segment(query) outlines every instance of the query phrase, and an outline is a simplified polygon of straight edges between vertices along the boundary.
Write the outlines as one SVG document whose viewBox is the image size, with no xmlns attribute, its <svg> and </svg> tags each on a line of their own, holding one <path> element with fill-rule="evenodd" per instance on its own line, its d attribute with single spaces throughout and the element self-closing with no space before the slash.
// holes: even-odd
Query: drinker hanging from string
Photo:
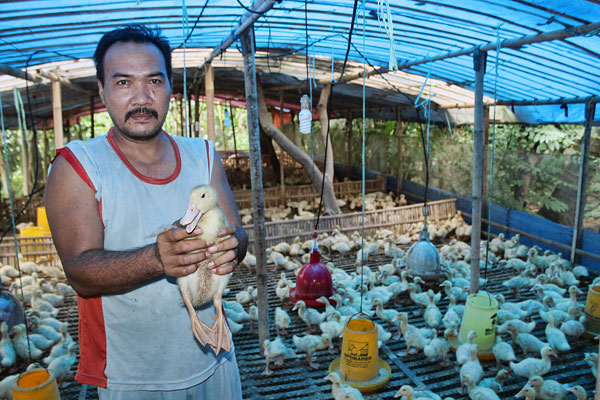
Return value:
<svg viewBox="0 0 600 400">
<path fill-rule="evenodd" d="M 428 81 L 431 73 L 431 63 L 430 69 L 419 95 L 415 101 L 416 110 L 418 115 L 420 106 L 423 106 L 424 115 L 427 119 L 427 139 L 425 144 L 425 139 L 421 126 L 421 135 L 423 147 L 425 163 L 425 187 L 423 213 L 424 218 L 423 223 L 423 227 L 419 235 L 419 240 L 411 246 L 406 254 L 405 261 L 407 270 L 414 276 L 419 276 L 425 281 L 435 281 L 439 279 L 443 276 L 440 265 L 440 257 L 437 249 L 430 241 L 430 236 L 428 230 L 428 215 L 427 198 L 429 183 L 430 129 L 431 112 L 430 105 L 432 96 L 420 103 L 419 100 Z"/>
<path fill-rule="evenodd" d="M 341 355 L 332 361 L 329 367 L 329 373 L 337 373 L 341 377 L 342 383 L 347 384 L 365 393 L 374 391 L 386 385 L 391 376 L 391 369 L 388 363 L 378 356 L 378 330 L 375 324 L 366 313 L 362 312 L 363 294 L 362 286 L 364 271 L 361 263 L 360 267 L 361 279 L 361 297 L 360 312 L 348 318 L 344 329 Z M 364 252 L 365 206 L 365 129 L 366 123 L 365 108 L 366 88 L 365 75 L 365 66 L 363 62 L 363 116 L 362 167 L 363 171 L 362 188 L 362 248 Z M 362 8 L 363 14 L 363 48 L 365 45 L 364 41 L 365 17 L 365 4 L 363 0 Z M 355 0 L 353 23 L 358 1 Z M 351 33 L 348 42 L 348 48 L 350 47 Z"/>
</svg>

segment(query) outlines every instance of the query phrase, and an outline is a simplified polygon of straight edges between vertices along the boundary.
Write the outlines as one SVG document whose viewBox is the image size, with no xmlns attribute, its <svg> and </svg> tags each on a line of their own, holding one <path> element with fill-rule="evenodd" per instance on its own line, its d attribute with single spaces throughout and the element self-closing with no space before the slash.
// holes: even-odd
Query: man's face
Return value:
<svg viewBox="0 0 600 400">
<path fill-rule="evenodd" d="M 106 106 L 115 126 L 116 133 L 134 140 L 149 140 L 155 137 L 160 133 L 168 111 L 171 92 L 171 87 L 166 72 L 165 62 L 161 52 L 156 46 L 147 43 L 117 42 L 110 47 L 104 56 L 104 84 L 98 80 L 100 97 Z"/>
</svg>

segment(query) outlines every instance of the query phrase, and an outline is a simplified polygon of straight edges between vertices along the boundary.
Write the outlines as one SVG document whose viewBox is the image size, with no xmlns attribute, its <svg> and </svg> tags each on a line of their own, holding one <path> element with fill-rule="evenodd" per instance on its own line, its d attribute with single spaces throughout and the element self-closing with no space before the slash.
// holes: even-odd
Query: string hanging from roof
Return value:
<svg viewBox="0 0 600 400">
<path fill-rule="evenodd" d="M 395 50 L 393 21 L 389 4 L 389 0 L 378 0 L 378 9 L 377 16 L 379 23 L 380 27 L 384 30 L 390 42 L 389 65 L 389 71 L 396 71 L 398 68 L 397 60 Z"/>
</svg>

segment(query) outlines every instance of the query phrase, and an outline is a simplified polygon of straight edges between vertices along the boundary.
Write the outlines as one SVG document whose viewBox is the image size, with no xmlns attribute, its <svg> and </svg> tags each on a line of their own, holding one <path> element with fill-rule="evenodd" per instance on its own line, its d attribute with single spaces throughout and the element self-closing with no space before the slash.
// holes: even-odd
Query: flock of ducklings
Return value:
<svg viewBox="0 0 600 400">
<path fill-rule="evenodd" d="M 316 217 L 316 207 L 318 206 L 320 197 L 317 196 L 314 202 L 305 200 L 297 201 L 288 201 L 285 207 L 266 207 L 264 211 L 266 222 L 295 219 L 312 218 Z M 371 211 L 398 207 L 408 204 L 403 194 L 397 198 L 392 191 L 387 194 L 380 191 L 365 194 L 365 211 Z M 346 212 L 352 212 L 362 210 L 362 195 L 358 196 L 354 195 L 346 195 L 337 199 L 338 208 Z M 239 212 L 243 225 L 252 224 L 252 208 L 241 208 Z"/>
<path fill-rule="evenodd" d="M 11 265 L 0 265 L 0 278 L 4 289 L 9 291 L 22 305 L 27 324 L 19 323 L 9 328 L 7 321 L 0 322 L 0 367 L 3 378 L 0 382 L 0 399 L 12 399 L 12 385 L 21 373 L 36 368 L 43 367 L 52 373 L 60 387 L 64 380 L 68 377 L 72 366 L 76 361 L 78 346 L 67 331 L 68 323 L 57 319 L 59 309 L 67 295 L 75 292 L 67 283 L 62 268 L 44 264 L 43 259 L 38 262 L 20 261 L 21 278 L 18 269 Z"/>
<path fill-rule="evenodd" d="M 263 343 L 263 354 L 266 360 L 265 375 L 271 374 L 270 361 L 280 366 L 286 358 L 295 358 L 297 353 L 305 353 L 308 367 L 316 369 L 315 352 L 326 349 L 334 351 L 337 342 L 340 346 L 346 320 L 360 311 L 367 313 L 376 322 L 379 345 L 392 340 L 404 340 L 406 351 L 401 357 L 422 352 L 428 360 L 447 365 L 454 364 L 460 380 L 459 394 L 467 395 L 472 399 L 497 399 L 505 381 L 511 377 L 525 378 L 523 389 L 514 395 L 531 399 L 563 399 L 570 392 L 579 400 L 586 399 L 585 389 L 581 385 L 570 386 L 544 377 L 552 368 L 551 357 L 567 352 L 583 333 L 583 304 L 578 301 L 580 282 L 589 279 L 587 268 L 572 264 L 558 254 L 521 244 L 519 234 L 507 240 L 502 234 L 481 246 L 481 265 L 510 272 L 511 277 L 501 282 L 507 293 L 530 290 L 536 297 L 510 303 L 502 293 L 492 294 L 498 302 L 496 341 L 492 349 L 498 371 L 494 377 L 486 377 L 478 356 L 475 330 L 468 333 L 466 342 L 461 344 L 456 341 L 470 284 L 470 245 L 460 240 L 470 238 L 470 230 L 459 213 L 448 220 L 429 225 L 430 239 L 455 238 L 438 247 L 445 279 L 430 290 L 420 277 L 412 277 L 403 267 L 405 238 L 386 230 L 379 231 L 375 236 L 364 240 L 364 252 L 361 246 L 362 240 L 358 234 L 346 235 L 335 227 L 332 234 L 322 234 L 319 238 L 319 249 L 322 254 L 331 256 L 338 253 L 356 254 L 356 270 L 349 273 L 327 261 L 335 292 L 332 304 L 325 296 L 319 299 L 324 305 L 324 309 L 309 308 L 303 301 L 291 302 L 288 294 L 295 284 L 286 277 L 285 269 L 297 274 L 302 265 L 294 259 L 300 258 L 306 264 L 313 240 L 281 243 L 268 249 L 268 263 L 274 272 L 283 271 L 275 289 L 279 302 L 274 315 L 277 337 Z M 234 333 L 241 330 L 245 321 L 258 322 L 255 288 L 251 286 L 236 293 L 236 300 L 225 301 L 226 313 Z M 331 382 L 333 399 L 362 399 L 359 391 L 343 383 L 337 373 L 325 377 Z M 442 399 L 437 394 L 404 385 L 394 395 L 407 399 Z M 304 335 L 293 335 L 291 342 L 285 339 L 292 320 L 289 313 L 296 313 L 307 329 Z M 395 305 L 402 300 L 418 305 L 420 320 L 409 324 L 409 313 L 398 311 Z M 589 352 L 583 355 L 592 375 L 597 376 L 598 354 Z M 382 250 L 388 262 L 376 267 L 367 266 L 371 255 L 380 254 Z M 537 324 L 545 324 L 545 339 L 541 340 L 532 333 Z M 413 242 L 420 229 L 415 225 L 414 230 L 404 235 Z M 443 296 L 449 301 L 444 313 L 437 306 Z M 249 255 L 244 264 L 253 268 L 253 256 Z M 451 343 L 455 343 L 455 355 L 451 358 Z M 486 280 L 480 279 L 480 287 Z"/>
</svg>

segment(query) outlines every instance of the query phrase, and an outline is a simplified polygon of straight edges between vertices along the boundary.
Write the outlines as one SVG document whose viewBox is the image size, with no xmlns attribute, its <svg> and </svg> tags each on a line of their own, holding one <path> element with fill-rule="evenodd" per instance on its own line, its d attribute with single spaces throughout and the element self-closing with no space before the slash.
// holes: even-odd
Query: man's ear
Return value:
<svg viewBox="0 0 600 400">
<path fill-rule="evenodd" d="M 98 88 L 98 90 L 100 98 L 104 105 L 106 105 L 106 102 L 104 96 L 104 89 L 101 81 L 99 80 L 97 80 Z"/>
</svg>

